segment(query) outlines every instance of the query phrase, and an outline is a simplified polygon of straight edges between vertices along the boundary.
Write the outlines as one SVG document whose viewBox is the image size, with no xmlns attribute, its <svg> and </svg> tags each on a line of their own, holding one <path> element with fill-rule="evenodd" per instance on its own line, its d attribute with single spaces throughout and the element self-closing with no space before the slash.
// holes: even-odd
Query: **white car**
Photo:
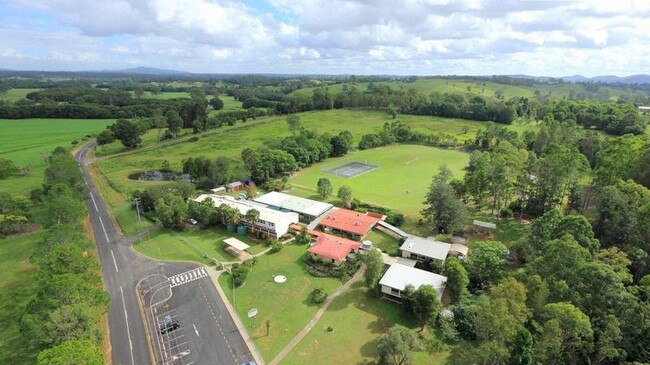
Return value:
<svg viewBox="0 0 650 365">
<path fill-rule="evenodd" d="M 198 221 L 194 219 L 191 218 L 187 220 L 188 223 L 192 225 L 194 225 L 198 224 Z"/>
</svg>

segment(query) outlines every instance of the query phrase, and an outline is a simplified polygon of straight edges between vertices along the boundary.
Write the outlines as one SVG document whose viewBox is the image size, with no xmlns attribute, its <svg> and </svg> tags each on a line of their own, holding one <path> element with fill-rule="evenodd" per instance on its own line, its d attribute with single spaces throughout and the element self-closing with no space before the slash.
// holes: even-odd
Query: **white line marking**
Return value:
<svg viewBox="0 0 650 365">
<path fill-rule="evenodd" d="M 104 233 L 107 243 L 110 242 L 109 238 L 102 219 L 100 215 L 99 217 L 98 217 Z"/>
<path fill-rule="evenodd" d="M 193 324 L 192 325 L 197 336 L 198 337 L 200 337 L 197 327 Z"/>
<path fill-rule="evenodd" d="M 111 253 L 115 268 L 116 272 L 119 272 L 118 266 L 117 265 L 115 256 L 113 250 L 111 250 Z"/>
<path fill-rule="evenodd" d="M 127 334 L 129 342 L 131 357 L 131 364 L 133 365 L 134 363 L 133 346 L 130 333 L 128 318 L 123 290 L 122 286 L 120 286 L 120 289 L 122 300 L 124 312 L 127 331 Z"/>
<path fill-rule="evenodd" d="M 98 207 L 92 193 L 90 193 L 90 196 L 93 203 L 94 207 L 97 213 L 98 211 Z"/>
</svg>

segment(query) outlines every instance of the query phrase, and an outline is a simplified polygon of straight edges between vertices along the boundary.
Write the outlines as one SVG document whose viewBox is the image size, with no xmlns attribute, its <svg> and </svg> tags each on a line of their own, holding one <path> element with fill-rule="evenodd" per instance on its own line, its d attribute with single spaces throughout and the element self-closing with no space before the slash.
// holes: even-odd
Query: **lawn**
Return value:
<svg viewBox="0 0 650 365">
<path fill-rule="evenodd" d="M 19 332 L 19 321 L 22 314 L 31 297 L 36 289 L 36 284 L 32 277 L 34 269 L 28 258 L 33 254 L 41 238 L 41 233 L 0 240 L 0 270 L 2 274 L 0 278 L 0 329 L 0 364 L 11 364 L 15 365 L 34 364 L 37 353 L 36 349 L 30 348 L 29 343 Z"/>
<path fill-rule="evenodd" d="M 399 255 L 399 248 L 401 245 L 401 241 L 387 234 L 376 229 L 373 229 L 368 235 L 365 239 L 372 241 L 373 247 L 377 248 L 383 252 L 388 254 Z"/>
<path fill-rule="evenodd" d="M 415 145 L 396 145 L 386 147 L 353 152 L 343 157 L 329 159 L 305 169 L 294 175 L 290 181 L 293 187 L 292 193 L 300 196 L 313 197 L 316 193 L 316 184 L 319 178 L 326 177 L 331 181 L 335 193 L 341 185 L 346 185 L 351 188 L 353 196 L 365 202 L 397 210 L 403 213 L 407 221 L 405 231 L 416 229 L 415 225 L 420 216 L 420 211 L 423 207 L 422 202 L 429 187 L 433 176 L 438 172 L 439 165 L 446 164 L 451 170 L 456 178 L 461 178 L 469 157 L 467 153 L 451 150 Z M 379 168 L 351 178 L 346 178 L 329 174 L 328 170 L 354 161 L 378 165 Z"/>
<path fill-rule="evenodd" d="M 307 272 L 303 260 L 306 253 L 307 246 L 288 244 L 281 252 L 265 255 L 259 258 L 242 287 L 235 289 L 235 306 L 238 313 L 263 356 L 266 361 L 270 361 L 311 319 L 319 307 L 310 303 L 308 297 L 314 288 L 321 287 L 328 293 L 333 292 L 341 284 L 340 280 L 332 278 L 316 278 Z M 229 274 L 223 274 L 219 279 L 219 283 L 227 295 L 230 302 L 233 303 L 233 293 Z M 252 308 L 259 309 L 253 328 L 253 321 L 247 318 L 247 313 Z M 272 281 L 273 277 L 280 274 L 286 276 L 288 280 L 283 284 L 277 284 Z M 266 337 L 266 320 L 271 324 L 270 334 Z"/>
<path fill-rule="evenodd" d="M 211 258 L 221 261 L 237 261 L 236 257 L 228 253 L 225 249 L 226 245 L 223 240 L 230 237 L 234 237 L 250 245 L 250 252 L 254 254 L 258 253 L 268 248 L 266 245 L 252 242 L 246 237 L 235 233 L 227 232 L 224 228 L 218 227 L 219 228 L 200 229 L 197 227 L 193 227 L 181 232 L 176 232 L 164 229 L 159 230 L 151 233 L 147 239 L 135 243 L 133 247 L 139 252 L 143 254 L 157 259 L 168 260 L 193 261 L 211 264 L 210 260 L 203 258 L 204 254 Z"/>
<path fill-rule="evenodd" d="M 33 189 L 42 184 L 45 165 L 44 157 L 58 146 L 70 147 L 73 140 L 81 141 L 84 136 L 98 133 L 115 120 L 51 119 L 30 119 L 12 120 L 0 119 L 0 135 L 2 139 L 0 146 L 0 157 L 11 159 L 19 167 L 27 166 L 31 167 L 31 173 L 26 176 L 15 175 L 0 181 L 0 190 L 10 192 L 14 194 L 27 194 Z"/>
<path fill-rule="evenodd" d="M 377 362 L 377 345 L 379 337 L 388 331 L 393 325 L 398 324 L 417 330 L 417 326 L 409 316 L 405 315 L 400 305 L 376 298 L 369 294 L 366 288 L 360 282 L 354 284 L 350 290 L 335 299 L 318 323 L 282 362 L 282 364 L 295 365 L 307 363 L 311 365 L 330 364 L 371 364 Z M 411 364 L 418 365 L 434 365 L 445 364 L 449 354 L 448 350 L 431 355 L 423 352 L 416 353 Z M 332 326 L 333 331 L 327 332 L 327 326 Z"/>
<path fill-rule="evenodd" d="M 15 102 L 26 98 L 26 95 L 32 92 L 39 91 L 42 89 L 32 88 L 23 88 L 19 89 L 15 88 L 17 89 L 9 89 L 4 95 L 0 96 L 0 99 L 4 99 L 13 102 Z"/>
</svg>

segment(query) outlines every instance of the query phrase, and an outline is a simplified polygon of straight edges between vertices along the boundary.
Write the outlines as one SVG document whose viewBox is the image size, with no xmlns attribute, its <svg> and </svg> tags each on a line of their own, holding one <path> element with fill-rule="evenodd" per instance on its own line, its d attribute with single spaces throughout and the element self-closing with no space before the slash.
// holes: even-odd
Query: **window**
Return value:
<svg viewBox="0 0 650 365">
<path fill-rule="evenodd" d="M 391 294 L 399 296 L 400 295 L 400 291 L 396 289 L 392 288 L 391 289 Z"/>
</svg>

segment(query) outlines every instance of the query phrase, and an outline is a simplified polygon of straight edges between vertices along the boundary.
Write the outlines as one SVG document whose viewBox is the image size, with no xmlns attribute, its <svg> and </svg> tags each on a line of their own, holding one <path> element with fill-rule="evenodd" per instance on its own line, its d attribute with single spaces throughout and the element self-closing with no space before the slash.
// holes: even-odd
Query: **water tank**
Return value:
<svg viewBox="0 0 650 365">
<path fill-rule="evenodd" d="M 237 226 L 237 233 L 241 235 L 246 235 L 247 229 L 248 228 L 244 225 L 241 225 Z"/>
<path fill-rule="evenodd" d="M 372 249 L 373 245 L 372 241 L 370 240 L 366 240 L 362 241 L 361 249 L 368 250 Z"/>
</svg>

